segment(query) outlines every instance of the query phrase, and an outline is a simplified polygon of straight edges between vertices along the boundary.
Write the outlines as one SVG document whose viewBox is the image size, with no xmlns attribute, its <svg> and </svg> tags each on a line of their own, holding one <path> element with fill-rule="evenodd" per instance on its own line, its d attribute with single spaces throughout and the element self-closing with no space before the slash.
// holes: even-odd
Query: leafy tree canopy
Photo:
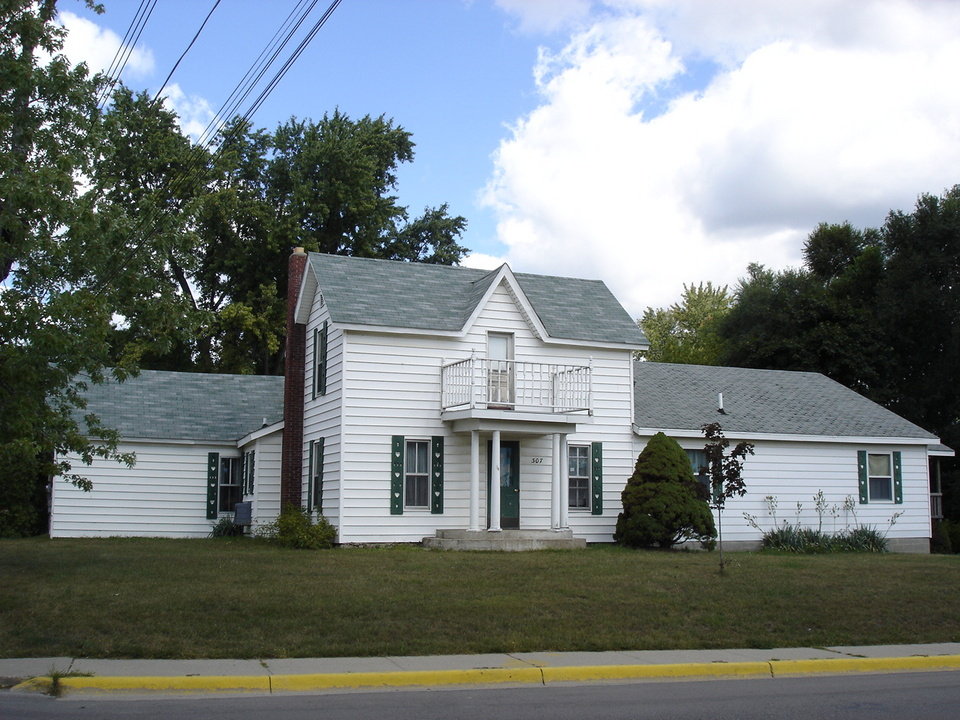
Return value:
<svg viewBox="0 0 960 720">
<path fill-rule="evenodd" d="M 651 347 L 642 354 L 648 361 L 708 365 L 717 365 L 723 349 L 723 341 L 718 332 L 719 323 L 730 310 L 733 299 L 726 286 L 716 287 L 709 282 L 684 287 L 681 301 L 666 308 L 648 308 L 638 323 L 649 341 Z"/>
</svg>

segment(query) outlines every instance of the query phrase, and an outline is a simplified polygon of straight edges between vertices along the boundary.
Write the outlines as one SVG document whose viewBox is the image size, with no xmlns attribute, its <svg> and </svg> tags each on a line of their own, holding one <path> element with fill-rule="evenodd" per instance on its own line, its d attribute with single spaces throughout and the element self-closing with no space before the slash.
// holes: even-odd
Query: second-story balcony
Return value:
<svg viewBox="0 0 960 720">
<path fill-rule="evenodd" d="M 591 396 L 591 367 L 587 365 L 572 365 L 472 357 L 443 365 L 441 373 L 441 402 L 443 411 L 478 409 L 548 414 L 592 413 Z"/>
</svg>

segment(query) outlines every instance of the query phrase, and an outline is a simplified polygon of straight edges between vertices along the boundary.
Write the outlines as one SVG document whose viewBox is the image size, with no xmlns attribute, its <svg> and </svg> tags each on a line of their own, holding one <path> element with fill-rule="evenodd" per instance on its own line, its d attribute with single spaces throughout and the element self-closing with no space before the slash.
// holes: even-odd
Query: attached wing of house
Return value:
<svg viewBox="0 0 960 720">
<path fill-rule="evenodd" d="M 834 531 L 861 523 L 887 532 L 892 549 L 928 552 L 931 516 L 936 514 L 939 489 L 931 480 L 931 459 L 954 454 L 932 434 L 820 373 L 637 362 L 635 369 L 635 404 L 634 427 L 639 449 L 659 430 L 675 438 L 687 449 L 695 468 L 702 460 L 702 424 L 719 421 L 728 439 L 754 442 L 756 454 L 746 461 L 744 472 L 749 495 L 730 501 L 724 521 L 725 538 L 754 547 L 759 533 L 744 517 L 745 512 L 767 529 L 785 522 Z M 817 500 L 827 505 L 818 512 Z"/>
<path fill-rule="evenodd" d="M 52 537 L 162 536 L 179 537 L 205 537 L 218 517 L 231 514 L 236 503 L 245 497 L 254 503 L 255 516 L 275 517 L 278 511 L 279 455 L 283 391 L 283 377 L 188 373 L 145 370 L 121 384 L 111 380 L 88 387 L 86 412 L 96 413 L 104 426 L 118 430 L 121 437 L 120 451 L 136 453 L 136 464 L 131 469 L 114 461 L 98 459 L 88 468 L 73 456 L 74 470 L 93 480 L 93 490 L 86 493 L 57 478 L 51 483 L 51 516 L 50 533 Z"/>
</svg>

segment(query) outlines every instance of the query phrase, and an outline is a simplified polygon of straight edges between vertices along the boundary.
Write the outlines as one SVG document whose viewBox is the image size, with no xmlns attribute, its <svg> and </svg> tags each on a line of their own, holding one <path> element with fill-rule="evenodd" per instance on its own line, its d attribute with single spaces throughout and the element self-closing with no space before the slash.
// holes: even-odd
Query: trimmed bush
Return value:
<svg viewBox="0 0 960 720">
<path fill-rule="evenodd" d="M 310 513 L 301 509 L 288 507 L 281 512 L 276 521 L 262 526 L 257 531 L 258 536 L 283 547 L 298 549 L 323 549 L 332 548 L 336 541 L 336 529 L 321 515 L 314 524 Z"/>
<path fill-rule="evenodd" d="M 683 540 L 694 539 L 706 544 L 711 543 L 716 534 L 713 517 L 707 502 L 707 490 L 694 478 L 688 457 L 676 441 L 658 432 L 639 455 L 634 470 L 622 493 L 623 510 L 618 517 L 614 539 L 618 543 L 632 547 L 653 547 L 668 548 Z"/>
</svg>

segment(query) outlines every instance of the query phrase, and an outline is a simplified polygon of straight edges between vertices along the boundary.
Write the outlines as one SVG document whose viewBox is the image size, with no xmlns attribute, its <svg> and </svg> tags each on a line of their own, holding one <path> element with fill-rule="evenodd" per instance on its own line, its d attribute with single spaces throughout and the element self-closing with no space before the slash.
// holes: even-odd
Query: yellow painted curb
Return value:
<svg viewBox="0 0 960 720">
<path fill-rule="evenodd" d="M 812 660 L 776 660 L 769 662 L 774 676 L 797 675 L 824 673 L 870 672 L 885 672 L 960 669 L 960 655 L 945 655 L 941 656 L 917 656 L 882 658 L 857 658 L 849 657 Z"/>
<path fill-rule="evenodd" d="M 326 673 L 299 675 L 276 675 L 271 678 L 273 691 L 307 691 L 320 689 L 419 686 L 502 683 L 542 683 L 541 669 L 534 667 L 515 668 L 488 668 L 457 670 L 336 673 Z"/>
<path fill-rule="evenodd" d="M 551 667 L 483 668 L 459 670 L 440 670 L 236 676 L 79 676 L 59 678 L 57 685 L 61 693 L 90 692 L 297 692 L 337 689 L 516 683 L 548 684 L 552 683 L 636 679 L 712 677 L 779 677 L 814 674 L 960 670 L 960 655 L 862 658 L 845 657 L 808 660 L 785 660 L 730 662 Z M 14 686 L 13 690 L 50 693 L 54 685 L 51 677 L 35 677 Z"/>
<path fill-rule="evenodd" d="M 584 666 L 574 667 L 542 667 L 544 683 L 559 682 L 572 682 L 594 680 L 609 680 L 651 678 L 701 677 L 725 677 L 770 676 L 770 664 L 765 661 L 746 661 L 740 662 L 690 663 L 639 665 Z"/>
<path fill-rule="evenodd" d="M 252 676 L 113 676 L 68 677 L 60 679 L 59 686 L 63 693 L 74 692 L 160 691 L 209 692 L 249 691 L 270 692 L 270 678 L 266 674 Z"/>
</svg>

